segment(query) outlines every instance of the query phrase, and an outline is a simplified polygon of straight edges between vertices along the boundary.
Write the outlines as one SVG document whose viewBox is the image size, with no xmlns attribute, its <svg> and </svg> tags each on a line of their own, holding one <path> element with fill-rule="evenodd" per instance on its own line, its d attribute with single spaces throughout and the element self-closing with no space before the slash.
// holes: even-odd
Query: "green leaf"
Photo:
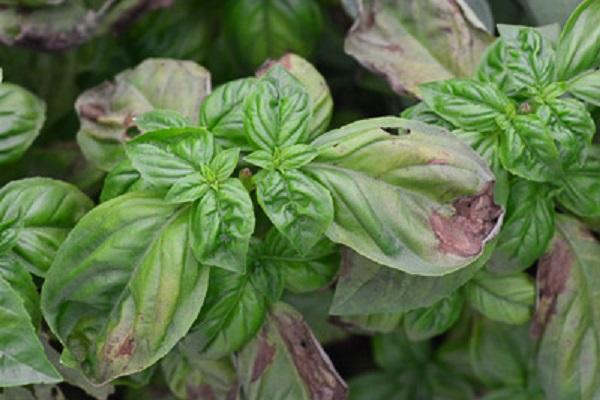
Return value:
<svg viewBox="0 0 600 400">
<path fill-rule="evenodd" d="M 497 88 L 507 95 L 511 96 L 515 94 L 512 85 L 512 80 L 508 68 L 506 60 L 506 42 L 503 38 L 499 38 L 490 46 L 489 46 L 482 57 L 476 72 L 476 79 L 481 82 L 495 84 Z"/>
<path fill-rule="evenodd" d="M 540 118 L 532 114 L 528 115 L 521 115 L 517 117 L 503 129 L 500 145 L 499 157 L 505 169 L 514 174 L 526 179 L 538 182 L 550 182 L 559 179 L 562 175 L 559 149 L 553 139 L 551 130 Z"/>
<path fill-rule="evenodd" d="M 323 18 L 318 3 L 314 0 L 286 0 L 275 2 L 267 0 L 239 0 L 229 5 L 224 16 L 227 37 L 232 43 L 239 59 L 237 61 L 248 69 L 253 69 L 259 66 L 267 59 L 281 57 L 284 53 L 291 51 L 305 57 L 310 56 L 317 44 L 323 22 Z"/>
<path fill-rule="evenodd" d="M 265 150 L 257 150 L 244 157 L 244 161 L 258 167 L 262 169 L 275 169 L 274 161 L 274 156 L 273 152 Z"/>
<path fill-rule="evenodd" d="M 77 100 L 75 106 L 80 122 L 80 128 L 76 138 L 85 156 L 100 168 L 108 172 L 120 161 L 125 158 L 124 145 L 133 136 L 128 130 L 136 127 L 135 117 L 146 112 L 154 110 L 172 110 L 178 112 L 192 124 L 198 123 L 198 110 L 203 99 L 210 91 L 210 75 L 208 71 L 194 62 L 165 59 L 147 59 L 134 68 L 120 73 L 112 80 L 83 92 Z M 186 96 L 181 93 L 193 93 L 194 95 Z"/>
<path fill-rule="evenodd" d="M 496 248 L 488 264 L 493 271 L 501 273 L 522 271 L 531 266 L 545 251 L 554 231 L 554 202 L 546 185 L 520 179 L 516 179 L 511 186 L 506 218 L 499 236 Z"/>
<path fill-rule="evenodd" d="M 255 219 L 252 201 L 246 189 L 239 180 L 233 178 L 220 183 L 217 190 L 210 190 L 192 206 L 193 210 L 190 219 L 190 232 L 192 240 L 191 244 L 196 257 L 202 264 L 220 267 L 237 272 L 245 272 L 246 260 L 250 238 L 254 230 Z"/>
<path fill-rule="evenodd" d="M 189 329 L 201 308 L 206 294 L 208 279 L 208 268 L 201 266 L 192 255 L 188 230 L 189 207 L 180 207 L 166 203 L 155 195 L 144 193 L 130 193 L 102 204 L 86 215 L 74 229 L 61 248 L 48 274 L 42 290 L 42 311 L 49 326 L 91 382 L 98 384 L 105 383 L 117 377 L 144 370 L 165 355 Z"/>
<path fill-rule="evenodd" d="M 236 168 L 238 163 L 240 150 L 239 148 L 230 148 L 221 151 L 216 154 L 210 162 L 209 166 L 215 175 L 217 181 L 224 181 L 232 175 Z"/>
<path fill-rule="evenodd" d="M 487 256 L 483 256 L 481 260 L 459 271 L 439 277 L 413 275 L 379 265 L 346 249 L 342 254 L 342 266 L 330 312 L 335 315 L 347 315 L 385 313 L 397 313 L 431 306 L 448 296 L 470 279 L 483 264 Z"/>
<path fill-rule="evenodd" d="M 593 70 L 579 75 L 575 77 L 568 82 L 568 90 L 572 95 L 585 102 L 596 106 L 600 106 L 600 70 Z"/>
<path fill-rule="evenodd" d="M 249 146 L 243 124 L 244 111 L 243 107 L 245 99 L 254 89 L 256 85 L 256 78 L 245 78 L 229 82 L 218 87 L 202 102 L 200 110 L 200 124 L 205 127 L 214 134 L 215 138 L 226 146 L 237 146 L 247 150 Z"/>
<path fill-rule="evenodd" d="M 400 116 L 407 119 L 419 121 L 427 124 L 439 126 L 445 128 L 449 130 L 453 130 L 454 126 L 449 122 L 444 119 L 433 111 L 426 103 L 422 101 L 414 105 L 403 110 Z"/>
<path fill-rule="evenodd" d="M 310 120 L 311 105 L 309 95 L 299 81 L 294 84 L 279 82 L 267 79 L 259 81 L 251 94 L 246 98 L 244 108 L 244 127 L 249 141 L 256 149 L 271 150 L 282 148 L 307 141 L 308 136 L 308 124 Z"/>
<path fill-rule="evenodd" d="M 499 129 L 497 118 L 514 115 L 516 111 L 513 102 L 493 84 L 460 79 L 452 79 L 447 81 L 427 83 L 421 86 L 422 93 L 424 102 L 436 113 L 459 128 L 469 131 L 489 132 L 493 133 Z"/>
<path fill-rule="evenodd" d="M 30 272 L 42 277 L 53 261 L 59 247 L 71 229 L 87 211 L 91 209 L 93 205 L 90 199 L 78 190 L 75 186 L 59 181 L 46 178 L 30 178 L 10 182 L 0 190 L 0 221 L 9 221 L 17 218 L 20 228 L 16 242 L 10 251 L 5 254 L 23 266 Z"/>
<path fill-rule="evenodd" d="M 172 128 L 184 128 L 190 126 L 190 124 L 182 114 L 176 111 L 166 110 L 161 110 L 157 109 L 143 113 L 134 118 L 134 122 L 141 133 L 152 131 L 162 130 Z"/>
<path fill-rule="evenodd" d="M 551 400 L 570 398 L 592 399 L 600 396 L 600 381 L 596 373 L 600 357 L 600 332 L 597 328 L 600 323 L 600 309 L 597 305 L 600 297 L 600 270 L 597 266 L 600 255 L 600 244 L 579 222 L 567 217 L 559 216 L 556 223 L 557 229 L 549 250 L 539 262 L 537 278 L 538 296 L 536 311 L 532 331 L 537 340 L 536 370 L 547 399 Z"/>
<path fill-rule="evenodd" d="M 212 159 L 214 151 L 213 137 L 205 128 L 182 128 L 180 129 L 170 129 L 152 132 L 139 136 L 126 144 L 127 154 L 133 165 L 140 173 L 144 181 L 159 187 L 169 187 L 177 181 L 195 172 L 201 164 L 206 164 Z"/>
<path fill-rule="evenodd" d="M 464 267 L 476 260 L 482 253 L 486 243 L 496 235 L 502 210 L 493 200 L 494 177 L 483 161 L 467 146 L 444 130 L 417 122 L 390 117 L 356 122 L 325 134 L 313 143 L 319 150 L 320 156 L 304 168 L 330 191 L 334 201 L 334 221 L 326 232 L 332 241 L 346 245 L 375 262 L 412 274 L 427 275 L 444 275 Z M 476 220 L 484 223 L 476 235 L 470 234 L 469 221 Z M 404 128 L 401 135 L 392 135 L 381 128 Z M 472 209 L 466 205 L 476 203 L 477 207 Z"/>
<path fill-rule="evenodd" d="M 379 314 L 356 315 L 346 316 L 333 316 L 329 318 L 332 323 L 342 327 L 347 331 L 354 334 L 363 335 L 373 335 L 379 333 L 389 333 L 395 330 L 398 326 L 403 317 L 403 313 L 381 313 Z"/>
<path fill-rule="evenodd" d="M 571 15 L 565 25 L 561 34 L 558 45 L 556 55 L 556 80 L 567 80 L 589 69 L 600 66 L 600 3 L 596 0 L 583 0 Z"/>
<path fill-rule="evenodd" d="M 27 385 L 37 383 L 54 383 L 59 382 L 63 379 L 46 358 L 42 345 L 32 324 L 30 316 L 21 297 L 1 275 L 0 278 L 0 320 L 4 322 L 0 326 L 0 342 L 2 349 L 0 353 L 0 387 Z"/>
<path fill-rule="evenodd" d="M 318 156 L 318 152 L 312 146 L 299 144 L 283 148 L 280 154 L 281 161 L 280 162 L 280 167 L 283 169 L 294 169 L 302 167 L 308 164 Z"/>
<path fill-rule="evenodd" d="M 309 123 L 309 140 L 312 140 L 321 135 L 327 128 L 331 119 L 333 108 L 333 100 L 329 88 L 325 79 L 313 65 L 303 58 L 295 54 L 288 53 L 279 59 L 267 61 L 257 72 L 258 76 L 271 73 L 270 78 L 288 80 L 292 77 L 298 80 L 304 87 L 307 91 L 312 105 L 312 116 Z M 281 65 L 289 74 L 278 73 L 274 78 L 272 71 L 278 71 L 277 65 Z"/>
<path fill-rule="evenodd" d="M 210 186 L 205 181 L 201 173 L 196 173 L 196 172 L 181 178 L 179 178 L 168 191 L 165 197 L 165 201 L 173 203 L 189 203 L 201 198 L 210 190 Z"/>
<path fill-rule="evenodd" d="M 404 315 L 403 321 L 404 329 L 408 338 L 413 341 L 425 340 L 441 334 L 448 330 L 458 319 L 462 310 L 464 299 L 461 292 L 455 291 L 449 296 L 441 300 L 429 307 L 416 309 L 408 312 Z"/>
<path fill-rule="evenodd" d="M 41 315 L 39 302 L 39 296 L 37 288 L 31 276 L 21 263 L 9 256 L 0 256 L 0 275 L 20 297 L 31 319 L 32 324 L 36 329 L 40 327 Z"/>
<path fill-rule="evenodd" d="M 567 170 L 565 179 L 561 183 L 563 190 L 558 194 L 557 198 L 560 204 L 568 210 L 577 215 L 591 218 L 600 217 L 600 205 L 597 200 L 600 195 L 600 145 L 594 145 L 588 147 L 586 151 L 584 164 L 580 166 L 574 165 Z"/>
<path fill-rule="evenodd" d="M 0 164 L 8 163 L 19 159 L 32 143 L 38 135 L 44 122 L 46 107 L 43 101 L 30 92 L 16 85 L 0 82 Z"/>
<path fill-rule="evenodd" d="M 376 0 L 368 2 L 361 2 L 360 12 L 346 39 L 344 47 L 345 51 L 370 70 L 385 77 L 393 90 L 401 94 L 407 92 L 414 95 L 420 96 L 419 85 L 426 82 L 448 79 L 454 77 L 468 77 L 473 74 L 481 56 L 487 46 L 493 41 L 493 37 L 483 30 L 483 26 L 474 16 L 473 11 L 463 2 L 441 2 L 433 0 Z"/>
<path fill-rule="evenodd" d="M 466 297 L 470 305 L 491 320 L 517 325 L 522 324 L 529 321 L 534 303 L 535 297 L 535 288 L 528 276 L 524 273 L 519 273 L 503 276 L 497 276 L 482 270 L 471 280 L 467 284 L 465 288 Z"/>
<path fill-rule="evenodd" d="M 299 313 L 287 305 L 280 303 L 274 306 L 258 336 L 246 345 L 241 351 L 237 359 L 242 391 L 247 400 L 270 399 L 291 399 L 306 400 L 327 397 L 334 399 L 347 397 L 347 387 L 337 372 Z"/>
<path fill-rule="evenodd" d="M 263 171 L 255 177 L 258 202 L 276 228 L 286 237 L 291 245 L 299 252 L 303 254 L 310 252 L 311 248 L 321 239 L 333 220 L 333 205 L 331 197 L 327 190 L 319 183 L 302 171 L 298 170 L 287 170 L 285 171 Z"/>
<path fill-rule="evenodd" d="M 307 254 L 300 254 L 277 229 L 271 229 L 266 236 L 264 244 L 258 256 L 258 263 L 281 271 L 285 282 L 286 289 L 294 293 L 312 292 L 325 286 L 332 281 L 340 265 L 340 258 L 338 248 L 335 244 L 325 238 L 317 242 Z"/>
<path fill-rule="evenodd" d="M 238 274 L 222 269 L 211 269 L 209 287 L 205 303 L 192 329 L 183 341 L 187 351 L 197 353 L 204 358 L 218 359 L 237 351 L 258 332 L 263 323 L 267 307 L 266 300 L 257 288 L 252 285 L 249 274 Z"/>
<path fill-rule="evenodd" d="M 129 159 L 124 159 L 117 164 L 108 174 L 105 179 L 100 196 L 100 201 L 105 202 L 112 199 L 129 192 L 140 191 L 149 189 L 151 187 L 148 183 L 144 182 L 138 170 L 134 168 L 134 167 Z"/>
</svg>

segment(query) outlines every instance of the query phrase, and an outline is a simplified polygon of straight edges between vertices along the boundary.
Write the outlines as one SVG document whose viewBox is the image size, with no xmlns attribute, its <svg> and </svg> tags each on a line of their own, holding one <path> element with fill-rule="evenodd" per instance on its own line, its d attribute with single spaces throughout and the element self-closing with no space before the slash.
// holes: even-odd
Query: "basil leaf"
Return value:
<svg viewBox="0 0 600 400">
<path fill-rule="evenodd" d="M 38 135 L 41 129 L 45 119 L 46 106 L 44 102 L 33 94 L 19 86 L 7 83 L 0 83 L 0 164 L 8 163 L 19 159 L 32 143 Z"/>
<path fill-rule="evenodd" d="M 473 12 L 464 2 L 458 3 L 439 2 L 434 0 L 415 1 L 407 2 L 403 0 L 375 0 L 361 5 L 359 14 L 345 41 L 344 50 L 364 66 L 370 70 L 385 77 L 393 90 L 401 94 L 407 92 L 420 97 L 419 85 L 425 82 L 448 79 L 454 77 L 467 77 L 472 75 L 479 60 L 486 47 L 493 41 L 493 37 L 484 30 L 480 22 L 473 16 Z"/>
<path fill-rule="evenodd" d="M 337 372 L 299 313 L 287 305 L 280 303 L 273 307 L 260 333 L 242 349 L 237 359 L 243 397 L 249 400 L 268 399 L 313 399 L 323 397 L 323 393 L 329 393 L 329 398 L 346 398 L 348 388 Z"/>
<path fill-rule="evenodd" d="M 188 229 L 189 207 L 180 207 L 166 203 L 156 195 L 145 193 L 130 193 L 102 204 L 86 215 L 73 230 L 61 248 L 48 274 L 42 290 L 42 309 L 45 318 L 53 332 L 72 355 L 73 360 L 92 383 L 101 384 L 118 377 L 143 370 L 165 355 L 189 329 L 201 308 L 206 294 L 208 279 L 208 268 L 200 266 L 192 254 Z"/>
<path fill-rule="evenodd" d="M 567 170 L 565 179 L 561 182 L 562 190 L 557 197 L 560 205 L 577 215 L 591 218 L 600 217 L 600 205 L 597 200 L 600 195 L 600 146 L 594 145 L 586 148 L 584 165 L 579 166 L 575 165 Z"/>
<path fill-rule="evenodd" d="M 209 166 L 218 181 L 223 181 L 230 177 L 233 173 L 238 164 L 240 149 L 238 148 L 230 148 L 221 151 L 216 154 L 210 162 Z"/>
<path fill-rule="evenodd" d="M 237 351 L 258 332 L 263 323 L 267 307 L 266 300 L 263 296 L 251 283 L 249 274 L 238 274 L 222 269 L 212 269 L 210 274 L 209 287 L 205 303 L 190 332 L 182 342 L 188 352 L 205 358 L 218 359 Z"/>
<path fill-rule="evenodd" d="M 283 148 L 280 154 L 281 160 L 280 166 L 284 169 L 294 169 L 302 167 L 308 164 L 318 156 L 318 152 L 310 145 L 295 145 Z"/>
<path fill-rule="evenodd" d="M 75 106 L 80 122 L 80 128 L 76 138 L 85 156 L 100 168 L 108 171 L 124 158 L 124 144 L 132 137 L 128 130 L 136 128 L 135 117 L 143 113 L 157 109 L 177 111 L 193 124 L 198 123 L 198 110 L 203 99 L 210 91 L 210 75 L 208 71 L 194 62 L 165 59 L 148 59 L 130 70 L 123 71 L 112 80 L 83 92 L 77 100 Z M 195 93 L 191 96 L 182 96 L 181 93 Z"/>
<path fill-rule="evenodd" d="M 172 128 L 184 128 L 190 126 L 190 124 L 184 116 L 177 111 L 165 110 L 157 110 L 149 111 L 139 115 L 134 118 L 134 122 L 138 129 L 143 133 L 147 132 Z"/>
<path fill-rule="evenodd" d="M 496 248 L 488 264 L 493 271 L 500 272 L 515 272 L 524 270 L 531 266 L 544 252 L 554 232 L 554 202 L 546 185 L 520 179 L 517 179 L 511 186 L 506 218 L 499 236 Z"/>
<path fill-rule="evenodd" d="M 202 264 L 220 267 L 237 272 L 244 272 L 250 238 L 254 230 L 254 211 L 252 201 L 247 191 L 240 181 L 232 178 L 220 183 L 217 190 L 210 190 L 192 206 L 193 210 L 190 216 L 190 232 L 192 240 L 191 244 L 196 257 Z"/>
<path fill-rule="evenodd" d="M 263 150 L 256 150 L 251 153 L 245 157 L 244 156 L 244 161 L 251 164 L 264 169 L 275 169 L 274 160 L 274 155 L 271 151 Z"/>
<path fill-rule="evenodd" d="M 337 316 L 330 317 L 331 322 L 343 327 L 347 331 L 361 335 L 373 335 L 379 333 L 389 333 L 395 330 L 398 326 L 403 317 L 403 313 L 381 313 L 379 314 L 358 315 L 344 316 L 339 317 Z"/>
<path fill-rule="evenodd" d="M 417 122 L 394 118 L 383 118 L 357 122 L 324 135 L 312 144 L 319 148 L 320 156 L 304 168 L 330 191 L 334 200 L 334 221 L 325 234 L 333 241 L 346 245 L 376 262 L 409 273 L 423 275 L 444 275 L 464 267 L 477 259 L 482 253 L 486 243 L 494 237 L 497 231 L 502 210 L 493 200 L 493 176 L 482 160 L 468 147 L 446 131 Z M 470 220 L 475 218 L 483 224 L 477 236 L 465 233 Z M 382 127 L 406 128 L 411 133 L 398 136 L 388 134 Z M 473 214 L 465 213 L 467 204 L 480 204 L 472 210 Z"/>
<path fill-rule="evenodd" d="M 464 298 L 459 291 L 455 291 L 449 296 L 428 307 L 411 310 L 404 315 L 403 321 L 404 329 L 408 338 L 413 341 L 426 340 L 445 332 L 457 321 L 460 315 L 464 301 Z"/>
<path fill-rule="evenodd" d="M 310 99 L 306 91 L 299 82 L 294 84 L 280 84 L 276 81 L 270 80 L 261 80 L 245 101 L 244 112 L 244 127 L 249 141 L 256 149 L 271 150 L 305 142 L 308 137 L 308 124 L 311 116 Z M 284 68 L 278 66 L 274 68 Z"/>
<path fill-rule="evenodd" d="M 583 0 L 571 15 L 565 25 L 562 32 L 558 43 L 556 59 L 556 80 L 566 80 L 575 76 L 589 69 L 600 66 L 600 4 L 594 0 Z"/>
<path fill-rule="evenodd" d="M 210 186 L 204 181 L 204 177 L 199 173 L 193 173 L 182 178 L 179 178 L 168 191 L 165 197 L 165 202 L 176 203 L 189 203 L 201 198 L 210 190 Z"/>
<path fill-rule="evenodd" d="M 525 273 L 518 273 L 505 276 L 497 276 L 482 270 L 471 280 L 467 283 L 465 293 L 468 301 L 470 305 L 491 320 L 517 325 L 527 322 L 530 318 L 535 295 L 535 289 L 533 284 Z"/>
<path fill-rule="evenodd" d="M 56 252 L 70 230 L 86 212 L 92 208 L 93 204 L 90 199 L 78 190 L 75 186 L 59 181 L 46 178 L 30 178 L 10 182 L 0 190 L 0 221 L 18 220 L 18 237 L 11 250 L 5 254 L 23 266 L 30 272 L 39 276 L 44 276 L 54 259 Z"/>
<path fill-rule="evenodd" d="M 277 229 L 271 229 L 267 234 L 265 241 L 260 253 L 258 262 L 263 265 L 267 265 L 271 268 L 281 271 L 285 282 L 286 289 L 294 293 L 312 292 L 325 286 L 332 281 L 340 265 L 340 259 L 337 246 L 325 238 L 318 241 L 307 254 L 300 254 Z"/>
<path fill-rule="evenodd" d="M 277 79 L 288 80 L 292 77 L 298 80 L 304 87 L 307 91 L 312 105 L 312 116 L 309 123 L 309 134 L 308 140 L 312 140 L 321 135 L 327 128 L 331 119 L 333 108 L 333 100 L 329 88 L 325 79 L 313 65 L 303 58 L 295 54 L 288 53 L 279 59 L 267 61 L 257 72 L 258 77 L 270 73 L 270 79 Z M 275 77 L 272 71 L 280 70 L 274 67 L 279 65 L 284 67 L 288 74 L 277 73 Z"/>
<path fill-rule="evenodd" d="M 516 111 L 513 102 L 493 84 L 460 79 L 453 79 L 448 81 L 428 83 L 421 86 L 423 101 L 436 113 L 457 127 L 468 131 L 491 132 L 497 131 L 499 127 L 497 121 L 498 117 L 514 115 Z"/>
<path fill-rule="evenodd" d="M 572 95 L 585 102 L 596 106 L 600 106 L 600 70 L 593 70 L 579 75 L 575 77 L 568 82 L 568 90 Z"/>
<path fill-rule="evenodd" d="M 171 129 L 151 132 L 136 138 L 127 143 L 127 154 L 133 165 L 140 173 L 144 180 L 153 185 L 161 187 L 167 187 L 179 180 L 195 172 L 201 164 L 206 164 L 212 159 L 214 151 L 213 136 L 203 128 L 184 128 L 182 129 Z"/>
<path fill-rule="evenodd" d="M 146 190 L 151 187 L 148 183 L 144 182 L 138 170 L 133 165 L 129 159 L 124 159 L 117 164 L 108 174 L 105 179 L 103 187 L 100 196 L 100 201 L 105 202 L 112 199 L 129 192 Z"/>
<path fill-rule="evenodd" d="M 288 240 L 295 249 L 302 254 L 307 254 L 316 243 L 321 239 L 331 223 L 333 218 L 333 205 L 331 197 L 327 190 L 319 183 L 300 170 L 288 170 L 284 171 L 263 171 L 255 177 L 258 202 L 273 224 Z"/>
<path fill-rule="evenodd" d="M 39 304 L 39 295 L 35 284 L 31 276 L 25 268 L 13 258 L 9 256 L 0 256 L 0 275 L 20 297 L 31 319 L 32 324 L 36 329 L 40 326 L 41 318 L 41 314 Z"/>
<path fill-rule="evenodd" d="M 400 116 L 407 119 L 423 122 L 427 124 L 439 126 L 445 128 L 449 130 L 453 130 L 454 126 L 434 112 L 425 102 L 420 102 L 416 104 L 403 110 Z"/>
<path fill-rule="evenodd" d="M 256 79 L 252 78 L 245 78 L 229 82 L 218 87 L 202 102 L 200 110 L 200 124 L 212 132 L 217 140 L 225 146 L 237 146 L 247 150 L 249 146 L 243 124 L 244 113 L 243 110 L 243 105 L 246 98 L 254 89 L 256 85 Z"/>
<path fill-rule="evenodd" d="M 258 67 L 267 59 L 271 57 L 279 57 L 290 50 L 305 57 L 311 55 L 317 43 L 323 23 L 323 18 L 318 3 L 314 0 L 299 1 L 295 0 L 285 0 L 277 2 L 266 0 L 239 0 L 229 5 L 226 9 L 224 17 L 227 38 L 233 43 L 239 63 L 251 69 Z"/>
<path fill-rule="evenodd" d="M 597 283 L 600 279 L 597 261 L 600 256 L 600 243 L 590 235 L 581 224 L 567 217 L 557 216 L 556 232 L 549 250 L 539 262 L 537 278 L 538 298 L 532 331 L 537 340 L 536 366 L 540 383 L 548 399 L 579 398 L 592 398 L 600 396 L 600 381 L 595 378 L 595 366 L 600 358 L 600 333 L 596 328 L 600 322 L 600 316 L 597 301 L 600 295 Z"/>
<path fill-rule="evenodd" d="M 494 84 L 504 93 L 510 96 L 515 95 L 512 79 L 509 72 L 506 60 L 506 41 L 502 38 L 498 38 L 485 52 L 479 64 L 476 74 L 477 81 Z"/>
<path fill-rule="evenodd" d="M 546 124 L 534 114 L 517 116 L 511 124 L 506 126 L 502 133 L 499 156 L 504 168 L 516 175 L 526 179 L 538 182 L 549 182 L 560 178 L 563 174 L 561 166 L 559 150 L 553 140 L 551 131 Z"/>
<path fill-rule="evenodd" d="M 0 387 L 25 385 L 37 383 L 52 383 L 59 382 L 63 379 L 46 357 L 42 346 L 37 335 L 29 314 L 20 295 L 0 276 L 0 319 L 3 323 L 0 327 L 0 341 L 3 355 L 0 370 Z"/>
<path fill-rule="evenodd" d="M 343 250 L 342 255 L 342 266 L 330 312 L 335 315 L 346 315 L 388 313 L 396 313 L 431 306 L 448 296 L 468 281 L 483 264 L 488 255 L 483 256 L 480 260 L 461 270 L 439 277 L 422 276 L 409 274 L 377 264 L 349 250 Z M 486 252 L 491 253 L 491 247 Z"/>
</svg>

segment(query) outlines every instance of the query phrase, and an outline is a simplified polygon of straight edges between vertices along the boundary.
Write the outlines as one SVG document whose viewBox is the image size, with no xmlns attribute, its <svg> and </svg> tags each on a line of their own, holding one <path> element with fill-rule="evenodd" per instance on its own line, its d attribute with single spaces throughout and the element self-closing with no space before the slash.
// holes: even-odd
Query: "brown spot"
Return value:
<svg viewBox="0 0 600 400">
<path fill-rule="evenodd" d="M 128 336 L 119 347 L 119 348 L 117 352 L 117 356 L 130 356 L 132 355 L 135 348 L 135 341 L 133 337 L 134 336 Z"/>
<path fill-rule="evenodd" d="M 520 104 L 518 108 L 519 110 L 522 114 L 527 114 L 531 113 L 533 109 L 532 108 L 531 104 L 528 102 L 524 102 Z"/>
<path fill-rule="evenodd" d="M 256 77 L 260 77 L 267 73 L 272 67 L 278 64 L 282 65 L 286 70 L 291 71 L 292 69 L 292 63 L 291 59 L 293 54 L 287 53 L 278 60 L 268 59 L 259 67 L 255 73 Z"/>
<path fill-rule="evenodd" d="M 443 159 L 432 159 L 426 164 L 431 165 L 445 165 L 447 164 L 447 160 Z"/>
<path fill-rule="evenodd" d="M 496 226 L 503 211 L 501 207 L 494 203 L 493 194 L 493 183 L 489 183 L 481 192 L 475 195 L 459 198 L 453 204 L 455 211 L 453 216 L 447 217 L 435 211 L 430 218 L 430 224 L 440 243 L 439 247 L 442 252 L 453 254 L 463 257 L 475 256 L 480 253 L 487 238 Z"/>
<path fill-rule="evenodd" d="M 273 319 L 290 354 L 298 372 L 310 393 L 313 400 L 347 400 L 347 386 L 338 374 L 330 360 L 321 347 L 306 324 L 299 318 L 285 312 L 273 315 Z"/>
<path fill-rule="evenodd" d="M 571 272 L 571 267 L 574 257 L 567 244 L 562 238 L 556 238 L 553 242 L 551 250 L 542 256 L 538 262 L 537 281 L 538 298 L 536 309 L 531 328 L 531 334 L 535 337 L 539 337 L 542 333 L 550 318 L 556 311 L 556 303 L 558 295 L 564 291 Z"/>
<path fill-rule="evenodd" d="M 96 122 L 107 113 L 105 106 L 101 103 L 88 103 L 82 104 L 79 108 L 79 113 L 82 117 L 92 121 Z"/>
<path fill-rule="evenodd" d="M 275 355 L 275 347 L 268 342 L 266 330 L 262 329 L 259 340 L 259 345 L 255 362 L 254 363 L 251 380 L 253 382 L 257 381 L 262 375 L 264 371 L 272 362 Z"/>
</svg>

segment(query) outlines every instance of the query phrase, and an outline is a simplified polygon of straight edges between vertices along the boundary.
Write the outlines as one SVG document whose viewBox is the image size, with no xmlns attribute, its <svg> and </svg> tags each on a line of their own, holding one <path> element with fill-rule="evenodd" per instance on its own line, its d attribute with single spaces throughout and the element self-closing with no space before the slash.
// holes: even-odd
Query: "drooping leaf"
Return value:
<svg viewBox="0 0 600 400">
<path fill-rule="evenodd" d="M 258 336 L 243 348 L 237 359 L 243 396 L 248 400 L 273 399 L 342 399 L 347 397 L 347 387 L 299 313 L 287 305 L 280 303 L 274 306 Z"/>
<path fill-rule="evenodd" d="M 404 329 L 408 338 L 413 341 L 426 340 L 445 332 L 457 321 L 460 315 L 464 301 L 464 297 L 459 291 L 455 291 L 447 297 L 441 300 L 429 307 L 412 310 L 406 313 L 403 318 Z"/>
<path fill-rule="evenodd" d="M 472 18 L 475 14 L 462 2 L 443 2 L 432 0 L 375 0 L 360 2 L 360 12 L 346 39 L 344 50 L 373 72 L 383 75 L 388 81 L 394 91 L 420 96 L 419 85 L 426 82 L 448 79 L 454 77 L 468 77 L 473 74 L 483 52 L 493 39 L 491 35 L 485 32 L 480 22 Z"/>
<path fill-rule="evenodd" d="M 334 202 L 334 221 L 326 232 L 332 241 L 346 245 L 376 262 L 409 273 L 423 275 L 444 275 L 464 267 L 476 260 L 482 253 L 486 243 L 496 235 L 503 210 L 493 200 L 493 175 L 483 161 L 467 146 L 444 130 L 413 121 L 389 117 L 356 122 L 323 135 L 314 143 L 321 155 L 304 169 L 317 179 L 331 192 Z M 399 136 L 388 134 L 382 127 L 403 128 Z"/>
<path fill-rule="evenodd" d="M 124 144 L 132 135 L 129 130 L 136 128 L 135 117 L 145 112 L 160 109 L 177 111 L 193 124 L 198 122 L 198 110 L 203 99 L 210 91 L 210 75 L 207 70 L 193 62 L 164 59 L 150 59 L 143 62 L 133 69 L 118 74 L 112 81 L 108 81 L 81 94 L 77 100 L 75 107 L 80 120 L 80 129 L 77 135 L 77 139 L 85 156 L 103 170 L 108 171 L 124 158 Z M 193 95 L 182 95 L 182 93 L 193 93 Z"/>
<path fill-rule="evenodd" d="M 49 326 L 72 356 L 73 360 L 92 382 L 100 384 L 118 377 L 143 370 L 165 355 L 190 328 L 203 303 L 208 283 L 208 268 L 201 266 L 192 255 L 188 230 L 189 207 L 182 207 L 166 203 L 155 195 L 140 192 L 127 194 L 102 204 L 84 217 L 71 233 L 61 248 L 48 274 L 42 290 L 42 309 Z"/>
</svg>

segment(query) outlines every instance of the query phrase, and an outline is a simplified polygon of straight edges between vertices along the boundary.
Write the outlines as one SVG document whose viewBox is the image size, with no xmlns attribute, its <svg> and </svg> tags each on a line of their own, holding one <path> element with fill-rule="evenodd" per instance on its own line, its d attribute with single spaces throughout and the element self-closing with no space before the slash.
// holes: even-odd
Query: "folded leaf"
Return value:
<svg viewBox="0 0 600 400">
<path fill-rule="evenodd" d="M 168 204 L 154 195 L 142 193 L 130 193 L 104 203 L 86 215 L 74 229 L 61 248 L 48 274 L 42 290 L 42 309 L 49 326 L 91 382 L 101 384 L 120 376 L 144 370 L 165 355 L 188 331 L 202 306 L 208 284 L 208 268 L 201 266 L 192 255 L 188 230 L 189 208 Z"/>
<path fill-rule="evenodd" d="M 319 150 L 320 156 L 304 168 L 330 191 L 334 202 L 334 220 L 326 233 L 332 241 L 346 245 L 375 262 L 412 274 L 427 275 L 444 275 L 467 266 L 481 256 L 486 243 L 495 236 L 499 228 L 503 211 L 493 200 L 494 177 L 483 161 L 467 146 L 446 131 L 417 122 L 390 117 L 356 122 L 321 136 L 314 144 Z M 399 136 L 388 134 L 383 127 L 404 129 Z"/>
<path fill-rule="evenodd" d="M 237 359 L 237 365 L 244 397 L 249 400 L 268 399 L 342 399 L 347 397 L 347 387 L 299 313 L 287 305 L 280 303 L 273 307 L 259 335 L 242 349 Z"/>
</svg>

